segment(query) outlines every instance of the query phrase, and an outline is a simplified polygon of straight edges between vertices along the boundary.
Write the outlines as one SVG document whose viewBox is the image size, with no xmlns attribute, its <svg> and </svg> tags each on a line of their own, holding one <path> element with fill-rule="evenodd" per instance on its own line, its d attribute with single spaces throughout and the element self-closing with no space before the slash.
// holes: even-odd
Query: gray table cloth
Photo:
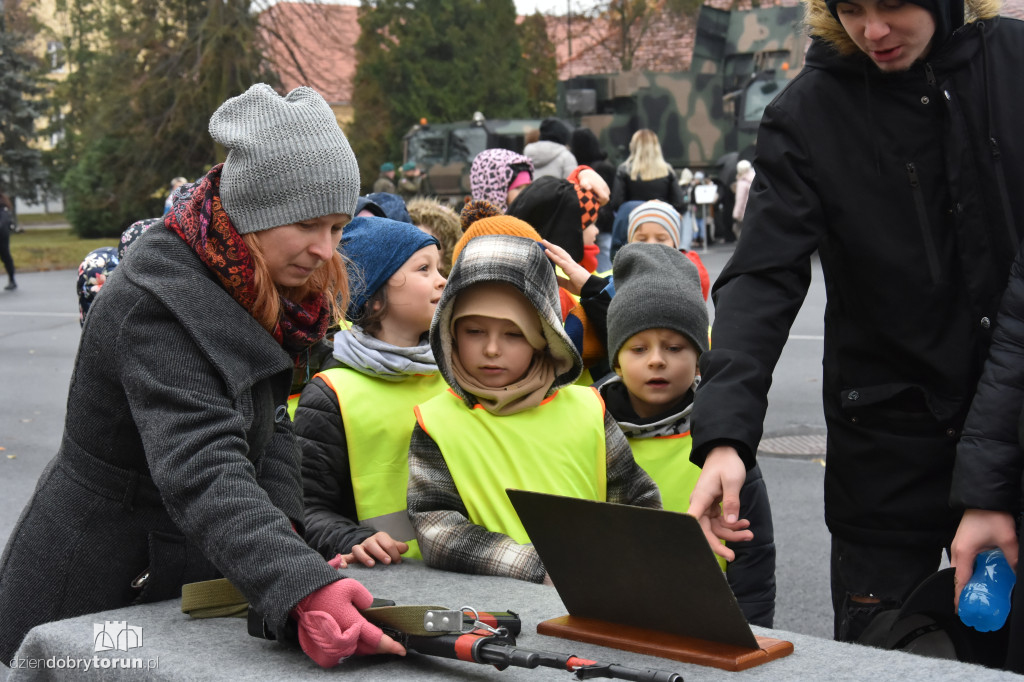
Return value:
<svg viewBox="0 0 1024 682">
<path fill-rule="evenodd" d="M 411 654 L 406 657 L 380 656 L 350 658 L 332 670 L 319 669 L 300 649 L 248 636 L 243 619 L 192 619 L 181 612 L 179 599 L 94 614 L 38 626 L 27 635 L 10 670 L 0 666 L 0 677 L 13 682 L 28 680 L 137 680 L 356 679 L 367 682 L 422 679 L 519 681 L 574 680 L 573 674 L 553 669 L 509 668 L 501 672 L 491 666 Z M 363 582 L 376 597 L 391 599 L 400 604 L 442 604 L 454 609 L 468 605 L 481 610 L 516 611 L 524 622 L 519 647 L 574 654 L 597 661 L 641 668 L 654 668 L 681 673 L 687 682 L 730 679 L 745 682 L 749 680 L 931 680 L 954 679 L 987 680 L 1022 679 L 1009 673 L 966 664 L 846 644 L 799 634 L 754 627 L 754 634 L 792 641 L 796 650 L 788 656 L 742 672 L 731 672 L 536 634 L 538 622 L 566 614 L 554 588 L 503 578 L 457 574 L 429 569 L 419 562 L 406 562 L 398 566 L 352 567 L 345 572 Z"/>
</svg>

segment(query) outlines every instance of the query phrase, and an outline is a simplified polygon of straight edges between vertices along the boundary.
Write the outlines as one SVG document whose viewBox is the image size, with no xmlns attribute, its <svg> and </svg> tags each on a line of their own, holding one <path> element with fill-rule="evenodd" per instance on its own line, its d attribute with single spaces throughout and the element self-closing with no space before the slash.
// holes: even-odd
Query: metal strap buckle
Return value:
<svg viewBox="0 0 1024 682">
<path fill-rule="evenodd" d="M 470 632 L 474 630 L 484 630 L 494 635 L 499 635 L 504 628 L 497 629 L 479 620 L 479 612 L 474 608 L 467 605 L 458 610 L 429 610 L 424 615 L 424 630 L 431 632 L 460 633 Z M 472 621 L 467 621 L 464 616 L 471 616 Z"/>
</svg>

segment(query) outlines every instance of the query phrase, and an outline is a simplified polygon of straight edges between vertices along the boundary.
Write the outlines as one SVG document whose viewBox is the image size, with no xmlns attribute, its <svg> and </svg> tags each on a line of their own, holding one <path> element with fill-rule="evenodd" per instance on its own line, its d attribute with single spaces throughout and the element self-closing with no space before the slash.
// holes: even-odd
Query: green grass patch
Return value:
<svg viewBox="0 0 1024 682">
<path fill-rule="evenodd" d="M 71 269 L 77 269 L 84 257 L 92 250 L 104 246 L 117 246 L 119 238 L 105 238 L 83 239 L 72 234 L 70 229 L 38 229 L 12 234 L 10 238 L 11 251 L 17 272 L 26 272 Z"/>
<path fill-rule="evenodd" d="M 45 225 L 54 225 L 67 224 L 67 219 L 63 213 L 35 213 L 31 214 L 21 213 L 17 217 L 17 221 L 20 226 Z"/>
</svg>

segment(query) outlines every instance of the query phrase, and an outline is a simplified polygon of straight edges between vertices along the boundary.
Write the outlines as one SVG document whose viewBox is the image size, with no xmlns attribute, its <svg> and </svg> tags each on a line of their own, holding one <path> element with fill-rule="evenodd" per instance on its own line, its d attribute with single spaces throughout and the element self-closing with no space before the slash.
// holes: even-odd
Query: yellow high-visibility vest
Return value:
<svg viewBox="0 0 1024 682">
<path fill-rule="evenodd" d="M 410 558 L 421 558 L 414 531 L 407 512 L 408 456 L 410 438 L 416 422 L 414 406 L 441 393 L 447 386 L 440 373 L 411 376 L 398 383 L 363 374 L 350 368 L 336 367 L 317 374 L 337 395 L 345 431 L 350 471 L 359 523 L 389 533 L 394 539 L 409 543 L 409 550 L 402 556 Z"/>
<path fill-rule="evenodd" d="M 692 434 L 688 431 L 682 434 L 644 438 L 628 438 L 635 461 L 648 473 L 658 486 L 661 496 L 664 509 L 682 513 L 686 513 L 689 507 L 689 499 L 702 470 L 689 460 L 692 444 Z M 723 571 L 728 563 L 724 559 L 715 555 Z"/>
<path fill-rule="evenodd" d="M 417 418 L 421 427 L 438 445 L 472 522 L 494 532 L 504 533 L 522 545 L 531 542 L 505 492 L 507 487 L 600 501 L 607 498 L 607 472 L 603 401 L 594 389 L 567 385 L 536 407 L 506 416 L 494 416 L 478 405 L 471 410 L 453 391 L 447 391 L 416 408 Z"/>
</svg>

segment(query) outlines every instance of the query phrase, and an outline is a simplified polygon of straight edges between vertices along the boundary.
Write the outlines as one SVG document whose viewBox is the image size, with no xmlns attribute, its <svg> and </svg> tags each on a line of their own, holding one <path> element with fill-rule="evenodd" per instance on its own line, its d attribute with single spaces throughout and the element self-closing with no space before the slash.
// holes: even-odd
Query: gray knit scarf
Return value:
<svg viewBox="0 0 1024 682">
<path fill-rule="evenodd" d="M 334 357 L 343 364 L 361 373 L 390 381 L 401 381 L 412 375 L 429 375 L 437 372 L 438 368 L 425 335 L 422 344 L 414 347 L 400 347 L 379 340 L 363 331 L 361 327 L 354 326 L 350 329 L 337 332 L 334 337 Z"/>
</svg>

